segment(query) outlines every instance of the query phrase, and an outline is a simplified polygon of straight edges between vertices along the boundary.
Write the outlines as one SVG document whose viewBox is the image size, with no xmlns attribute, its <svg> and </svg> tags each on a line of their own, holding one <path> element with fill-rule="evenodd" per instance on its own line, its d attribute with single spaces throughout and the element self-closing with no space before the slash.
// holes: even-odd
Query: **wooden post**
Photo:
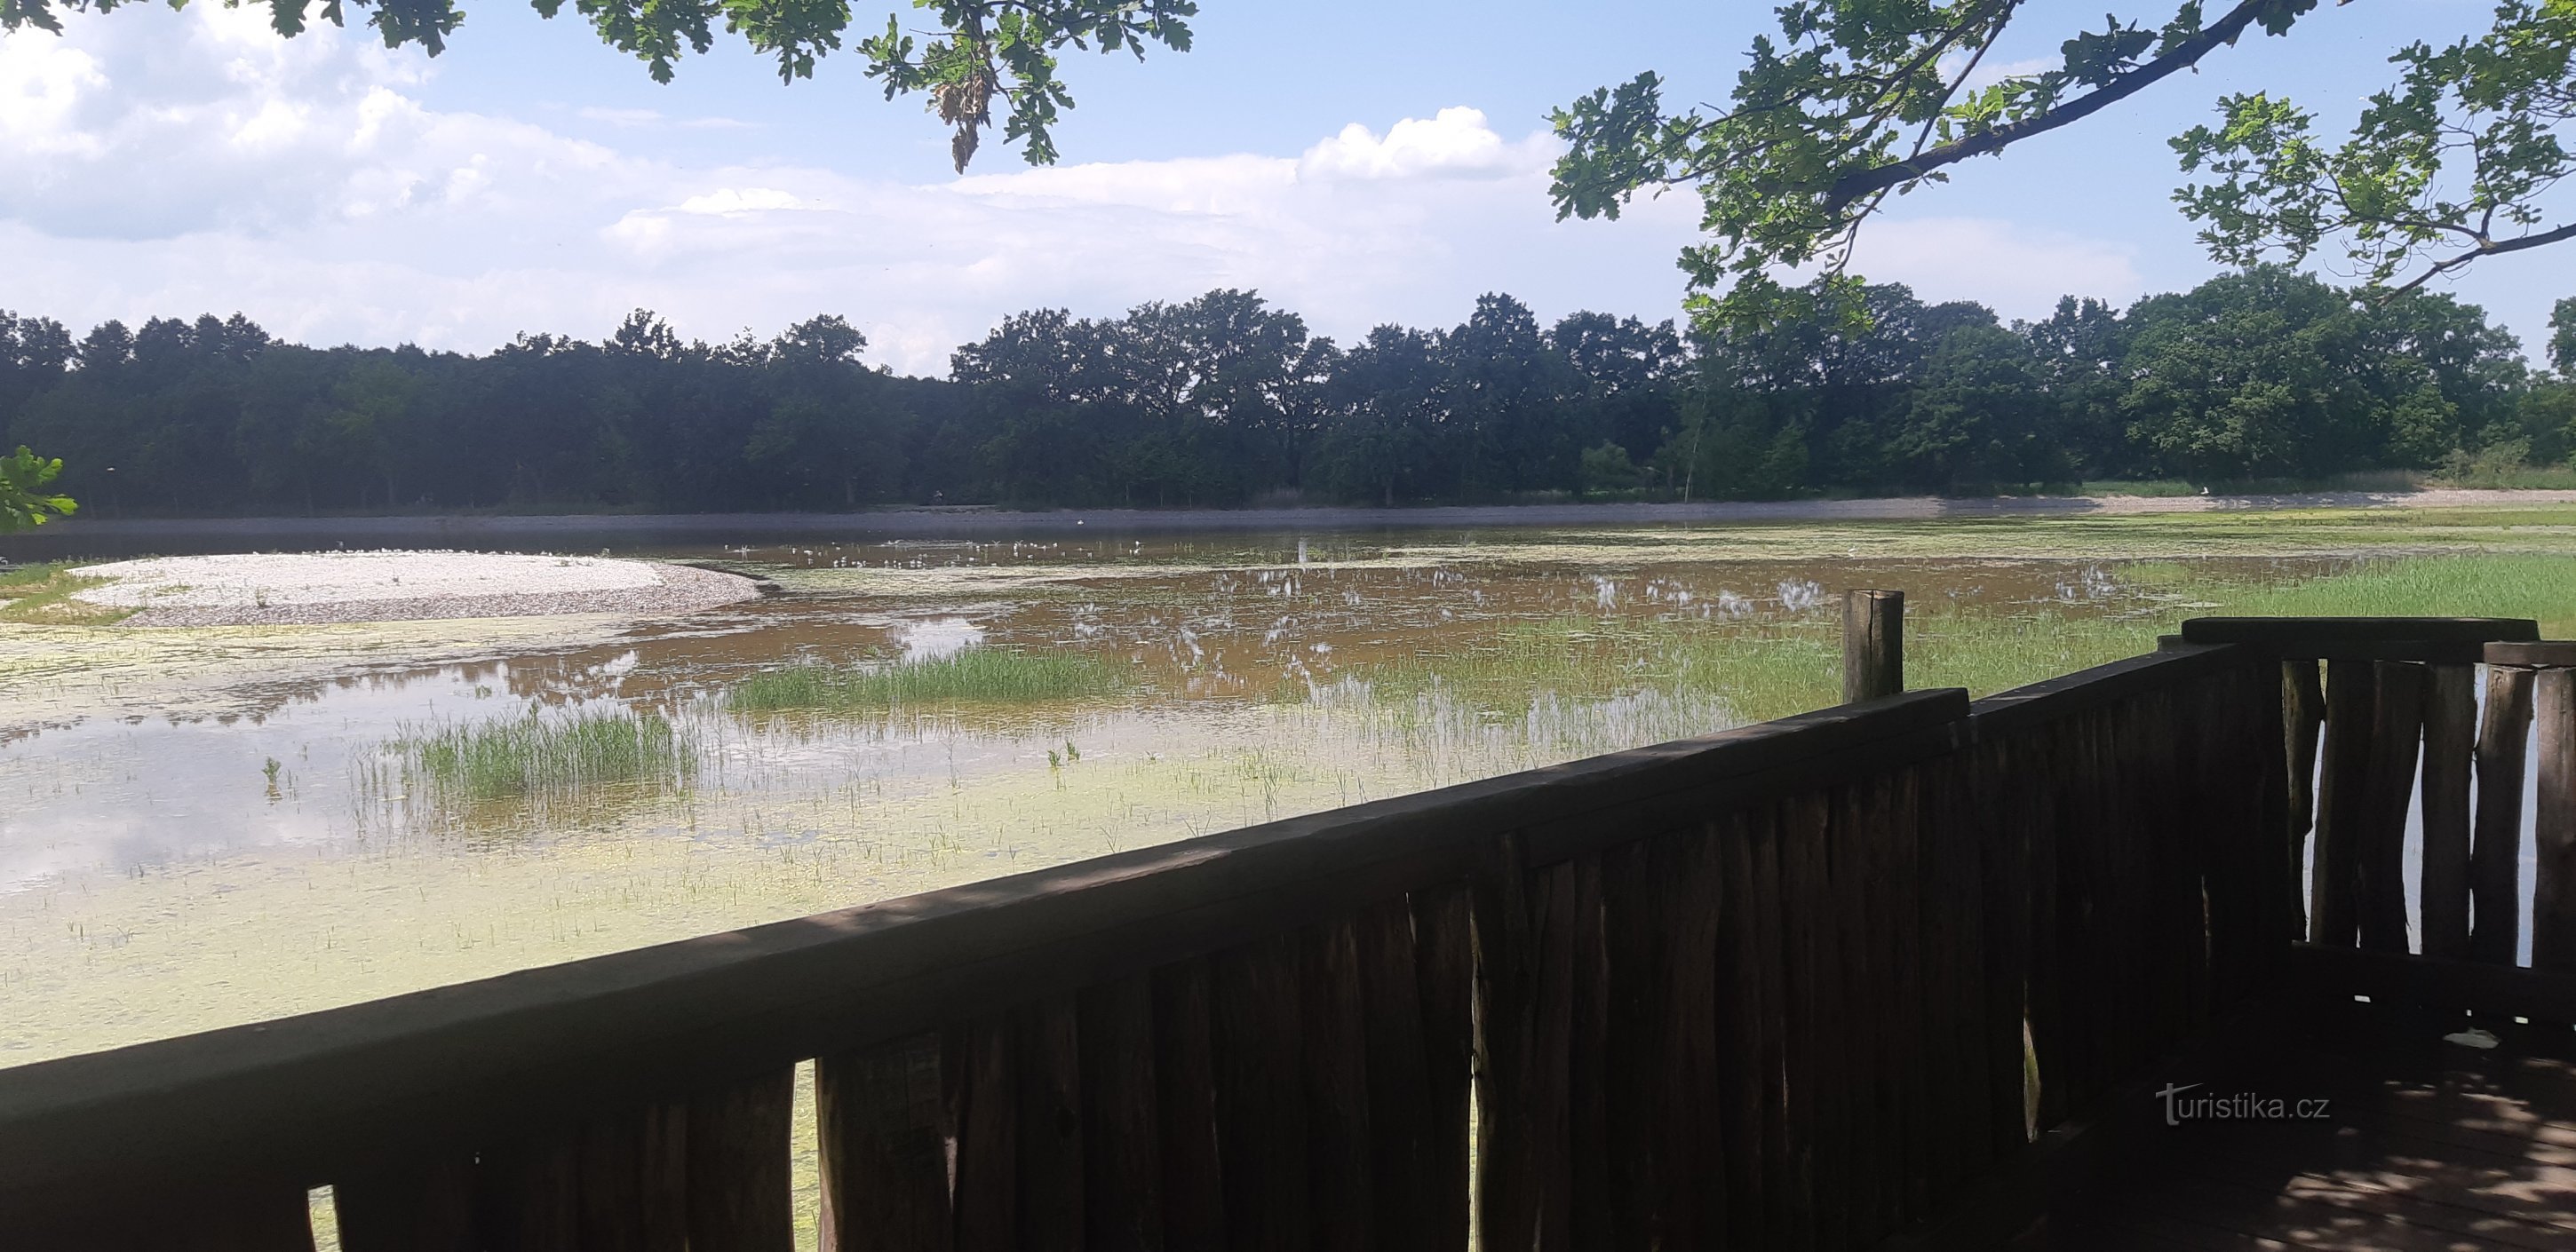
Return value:
<svg viewBox="0 0 2576 1252">
<path fill-rule="evenodd" d="M 1846 590 L 1843 605 L 1843 700 L 1852 703 L 1898 695 L 1904 691 L 1902 631 L 1903 594 L 1895 590 Z"/>
<path fill-rule="evenodd" d="M 2530 669 L 2491 664 L 2487 668 L 2485 698 L 2475 755 L 2477 791 L 2470 875 L 2474 923 L 2469 954 L 2471 960 L 2510 965 L 2518 958 L 2520 909 L 2519 864 L 2525 759 L 2532 717 L 2533 677 Z"/>
<path fill-rule="evenodd" d="M 2365 771 L 2359 789 L 2365 806 L 2353 828 L 2361 839 L 2355 863 L 2359 889 L 2358 916 L 2361 948 L 2398 953 L 2408 952 L 2408 922 L 2404 888 L 2404 840 L 2409 804 L 2415 793 L 2422 732 L 2425 667 L 2411 662 L 2374 662 L 2373 695 Z"/>
<path fill-rule="evenodd" d="M 2540 969 L 2576 970 L 2576 669 L 2550 668 L 2539 671 L 2535 685 L 2535 716 L 2537 788 L 2534 828 L 2535 873 L 2532 926 L 2532 965 Z"/>
<path fill-rule="evenodd" d="M 2465 960 L 2469 952 L 2471 921 L 2469 873 L 2472 811 L 2471 784 L 2476 724 L 2475 676 L 2471 666 L 2445 664 L 2429 666 L 2424 713 L 2422 798 L 2421 949 L 2424 955 Z"/>
</svg>

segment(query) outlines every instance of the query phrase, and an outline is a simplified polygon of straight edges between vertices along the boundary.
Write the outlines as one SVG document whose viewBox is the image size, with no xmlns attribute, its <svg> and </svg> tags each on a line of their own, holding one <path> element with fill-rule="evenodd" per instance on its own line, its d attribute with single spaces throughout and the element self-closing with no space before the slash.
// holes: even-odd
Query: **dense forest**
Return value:
<svg viewBox="0 0 2576 1252">
<path fill-rule="evenodd" d="M 2264 267 L 2120 308 L 2069 298 L 2045 321 L 2005 323 L 1975 303 L 1925 304 L 1900 285 L 1871 287 L 1866 319 L 1694 337 L 1632 318 L 1578 312 L 1546 327 L 1510 296 L 1486 295 L 1462 324 L 1441 330 L 1383 326 L 1347 346 L 1309 334 L 1300 317 L 1233 289 L 1096 321 L 1049 309 L 1019 314 L 953 355 L 949 379 L 902 377 L 864 363 L 865 338 L 840 316 L 818 316 L 765 341 L 687 342 L 640 310 L 601 343 L 533 333 L 487 354 L 287 344 L 240 316 L 102 324 L 77 339 L 58 321 L 0 313 L 0 448 L 24 443 L 68 463 L 59 486 L 101 515 L 495 509 L 772 510 L 935 502 L 1162 507 L 1299 502 L 1422 503 L 1564 498 L 1752 498 L 1809 494 L 2023 490 L 2106 480 L 2307 480 L 2367 469 L 2481 470 L 2565 463 L 2576 444 L 2576 300 L 2562 301 L 2544 371 L 2477 308 L 2436 293 L 2372 302 L 2299 273 Z"/>
</svg>

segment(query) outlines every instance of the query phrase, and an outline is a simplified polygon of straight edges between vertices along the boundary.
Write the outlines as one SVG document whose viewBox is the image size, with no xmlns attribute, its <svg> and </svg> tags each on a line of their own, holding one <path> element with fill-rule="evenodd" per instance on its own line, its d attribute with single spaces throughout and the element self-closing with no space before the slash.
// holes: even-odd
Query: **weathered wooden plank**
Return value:
<svg viewBox="0 0 2576 1252">
<path fill-rule="evenodd" d="M 1791 1206 L 1796 1202 L 1796 1171 L 1788 1122 L 1791 1111 L 1788 1077 L 1790 1072 L 1789 959 L 1785 954 L 1791 931 L 1784 917 L 1782 862 L 1783 811 L 1774 804 L 1747 813 L 1744 828 L 1751 850 L 1749 886 L 1742 899 L 1749 909 L 1753 973 L 1759 978 L 1762 1013 L 1758 1023 L 1759 1077 L 1754 1093 L 1760 1102 L 1759 1192 L 1736 1196 L 1730 1208 L 1742 1210 L 1749 1222 L 1757 1218 L 1760 1235 L 1741 1247 L 1787 1246 L 1796 1227 Z"/>
<path fill-rule="evenodd" d="M 1903 593 L 1898 591 L 1854 589 L 1845 591 L 1842 604 L 1842 688 L 1845 703 L 1873 700 L 1901 693 L 1904 689 L 1903 648 Z"/>
<path fill-rule="evenodd" d="M 2361 902 L 2359 916 L 2361 946 L 2375 951 L 2408 951 L 2408 915 L 2404 879 L 2404 839 L 2408 806 L 2414 793 L 2420 751 L 2425 677 L 2425 667 L 2401 662 L 2376 662 L 2368 775 L 2364 789 L 2367 807 L 2360 864 Z"/>
<path fill-rule="evenodd" d="M 956 1140 L 951 1187 L 953 1240 L 958 1252 L 1005 1252 L 1016 1247 L 1018 1236 L 1018 1147 L 1017 1032 L 1006 1017 L 979 1018 L 948 1033 L 943 1041 L 946 1068 L 951 1072 L 945 1085 L 948 1120 Z M 836 1208 L 830 1159 L 827 1152 L 824 1196 L 828 1211 Z M 828 1105 L 824 1126 L 827 1150 L 833 1134 Z M 926 1190 L 926 1183 L 915 1180 L 906 1184 L 916 1195 Z"/>
<path fill-rule="evenodd" d="M 1601 861 L 1601 890 L 1605 923 L 1606 999 L 1604 1118 L 1607 1136 L 1619 1147 L 1608 1158 L 1611 1222 L 1607 1247 L 1624 1250 L 1664 1246 L 1658 1178 L 1661 1146 L 1656 1134 L 1664 1100 L 1655 1063 L 1661 1011 L 1662 885 L 1655 878 L 1651 857 L 1652 841 L 1642 839 L 1605 849 Z M 1729 1073 L 1759 1081 L 1758 1063 L 1749 1060 L 1742 1070 Z"/>
<path fill-rule="evenodd" d="M 1893 1028 L 1883 1036 L 1889 1113 L 1897 1139 L 1899 1173 L 1879 1236 L 1928 1209 L 1935 1133 L 1934 1062 L 1939 1040 L 1927 1016 L 1926 994 L 1932 954 L 1928 952 L 1925 929 L 1927 875 L 1916 840 L 1924 796 L 1919 766 L 1894 772 L 1882 785 L 1876 822 L 1880 850 L 1875 894 L 1885 905 L 1875 973 Z M 1946 1073 L 1937 1079 L 1946 1086 L 1958 1080 Z"/>
<path fill-rule="evenodd" d="M 183 1180 L 128 1174 L 98 1181 L 92 1189 L 58 1191 L 41 1202 L 20 1202 L 0 1211 L 0 1247 L 55 1252 L 313 1252 L 315 1243 L 309 1217 L 309 1197 L 304 1188 L 271 1180 L 212 1180 L 200 1174 Z"/>
<path fill-rule="evenodd" d="M 2470 959 L 2499 964 L 2515 964 L 2519 957 L 2521 900 L 2519 887 L 2523 800 L 2534 686 L 2532 671 L 2503 667 L 2489 667 L 2476 751 L 2477 801 L 2470 872 L 2473 915 Z"/>
<path fill-rule="evenodd" d="M 1841 1057 L 1836 973 L 1840 960 L 1831 938 L 1838 922 L 1832 911 L 1827 849 L 1831 811 L 1824 795 L 1793 796 L 1780 807 L 1779 839 L 1781 912 L 1787 924 L 1784 946 L 1787 1022 L 1786 1075 L 1790 1093 L 1786 1119 L 1791 1175 L 1784 1180 L 1790 1204 L 1786 1244 L 1790 1246 L 1839 1246 L 1833 1212 L 1840 1205 L 1834 1175 L 1841 1165 Z"/>
<path fill-rule="evenodd" d="M 1222 1247 L 1226 1230 L 1216 1108 L 1217 1080 L 1212 1040 L 1212 1011 L 1208 960 L 1194 957 L 1153 971 L 1155 1073 L 1164 1204 L 1162 1228 L 1165 1245 L 1176 1250 Z"/>
<path fill-rule="evenodd" d="M 2543 669 L 2535 678 L 2534 729 L 2536 764 L 2535 812 L 2533 825 L 2534 877 L 2532 908 L 2532 966 L 2545 970 L 2576 970 L 2576 669 Z"/>
<path fill-rule="evenodd" d="M 1482 1241 L 1506 1247 L 1536 1246 L 1541 1187 L 1528 1089 L 1538 993 L 1536 974 L 1538 941 L 1533 924 L 1532 881 L 1517 833 L 1508 833 L 1494 842 L 1489 859 L 1471 880 L 1479 1002 L 1476 1017 L 1476 1167 L 1477 1225 Z"/>
<path fill-rule="evenodd" d="M 1444 884 L 1414 891 L 1411 896 L 1418 981 L 1423 1008 L 1427 1084 L 1432 1128 L 1428 1164 L 1431 1235 L 1422 1247 L 1455 1250 L 1467 1247 L 1470 1225 L 1471 1167 L 1470 1110 L 1476 1049 L 1474 1019 L 1476 978 L 1470 890 L 1463 884 Z"/>
<path fill-rule="evenodd" d="M 619 1252 L 683 1252 L 686 1247 L 686 1103 L 656 1103 L 621 1116 L 593 1118 L 580 1131 L 577 1164 L 579 1241 L 585 1251 L 613 1249 Z"/>
<path fill-rule="evenodd" d="M 1567 1050 L 1568 1167 L 1569 1173 L 1568 1247 L 1611 1248 L 1616 1227 L 1610 1161 L 1633 1146 L 1613 1139 L 1608 1122 L 1609 1087 L 1610 975 L 1600 856 L 1579 857 L 1571 866 L 1573 874 L 1569 974 L 1569 1036 Z"/>
<path fill-rule="evenodd" d="M 1163 1153 L 1160 1141 L 1153 984 L 1151 976 L 1140 973 L 1082 990 L 1078 996 L 1085 1247 L 1090 1252 L 1157 1252 L 1164 1247 Z"/>
<path fill-rule="evenodd" d="M 1664 1103 L 1655 1122 L 1662 1189 L 1662 1233 L 1668 1247 L 1713 1247 L 1723 1236 L 1727 1200 L 1717 1035 L 1720 931 L 1724 905 L 1720 841 L 1724 827 L 1711 826 L 1654 837 L 1649 863 L 1664 892 L 1657 910 L 1665 942 L 1655 1054 L 1658 1090 Z"/>
<path fill-rule="evenodd" d="M 686 1223 L 690 1252 L 790 1252 L 794 1244 L 793 1199 L 790 1171 L 795 1069 L 782 1067 L 753 1079 L 693 1094 L 686 1113 Z"/>
<path fill-rule="evenodd" d="M 2419 881 L 2422 953 L 2432 956 L 2460 959 L 2468 954 L 2471 926 L 2469 872 L 2472 818 L 2471 788 L 2477 721 L 2474 669 L 2465 665 L 2431 666 L 2425 690 L 2422 801 L 2422 865 Z"/>
<path fill-rule="evenodd" d="M 930 1252 L 952 1247 L 942 1039 L 926 1034 L 817 1061 L 816 1082 L 822 1190 L 833 1241 L 824 1252 Z M 972 1246 L 1007 1247 L 1007 1242 Z"/>
<path fill-rule="evenodd" d="M 2375 678 L 2370 661 L 2331 661 L 2327 673 L 2328 722 L 2325 726 L 2310 907 L 2311 941 L 2336 946 L 2352 946 L 2359 936 L 2361 867 L 2367 852 L 2369 781 Z"/>
<path fill-rule="evenodd" d="M 475 1215 L 475 1164 L 469 1156 L 445 1154 L 347 1176 L 333 1185 L 333 1202 L 342 1252 L 479 1252 Z"/>
<path fill-rule="evenodd" d="M 1776 1073 L 1766 1068 L 1765 1027 L 1773 1014 L 1764 999 L 1768 983 L 1761 965 L 1769 948 L 1759 930 L 1762 915 L 1755 894 L 1772 886 L 1757 879 L 1758 845 L 1767 834 L 1768 813 L 1737 814 L 1723 821 L 1713 850 L 1718 891 L 1713 1018 L 1719 1152 L 1727 1202 L 1722 1217 L 1702 1238 L 1721 1234 L 1727 1247 L 1759 1247 L 1767 1240 L 1764 1189 L 1768 1149 L 1764 1136 L 1767 1105 L 1776 1100 Z M 1656 1227 L 1641 1222 L 1622 1248 L 1662 1247 Z"/>
<path fill-rule="evenodd" d="M 1219 1140 L 1228 1246 L 1238 1252 L 1304 1252 L 1311 1242 L 1307 1109 L 1302 1075 L 1304 1046 L 1299 990 L 1300 953 L 1296 934 L 1286 933 L 1216 954 L 1211 960 L 1211 990 Z"/>
<path fill-rule="evenodd" d="M 1375 1242 L 1386 1247 L 1433 1247 L 1439 1206 L 1433 1179 L 1434 1139 L 1438 1136 L 1410 902 L 1401 896 L 1363 909 L 1354 920 L 1354 944 L 1364 1052 L 1368 1142 L 1365 1154 L 1370 1176 Z"/>
<path fill-rule="evenodd" d="M 2251 643 L 2280 648 L 2294 648 L 2325 643 L 2398 642 L 2470 643 L 2537 640 L 2538 624 L 2530 619 L 2455 617 L 2203 617 L 2184 620 L 2182 635 L 2193 643 Z"/>
<path fill-rule="evenodd" d="M 1013 1067 L 1016 1075 L 1017 1245 L 1026 1252 L 1072 1252 L 1081 1248 L 1085 1228 L 1081 1064 L 1078 1005 L 1072 994 L 1056 994 L 1014 1012 Z"/>
<path fill-rule="evenodd" d="M 482 1154 L 476 1174 L 477 1225 L 484 1243 L 495 1252 L 579 1252 L 578 1152 L 577 1129 L 566 1127 L 539 1133 Z"/>
<path fill-rule="evenodd" d="M 2021 861 L 2027 899 L 2023 914 L 2027 924 L 2021 940 L 2026 986 L 2025 1029 L 2013 1040 L 2014 1084 L 2023 1091 L 2025 1136 L 2063 1121 L 2070 1109 L 2066 1064 L 2069 1037 L 2068 988 L 2081 969 L 2065 946 L 2060 904 L 2061 863 L 2074 830 L 2083 827 L 2066 781 L 2075 762 L 2073 746 L 2056 735 L 2033 735 L 2016 744 L 2017 755 L 2011 760 L 2037 804 L 2025 829 Z"/>
<path fill-rule="evenodd" d="M 1356 926 L 1350 919 L 1336 919 L 1307 928 L 1299 988 L 1305 1049 L 1303 1071 L 1307 1109 L 1307 1142 L 1312 1212 L 1312 1246 L 1320 1252 L 1357 1252 L 1368 1247 L 1376 1205 L 1373 1192 L 1367 1034 Z"/>
<path fill-rule="evenodd" d="M 1856 779 L 1835 790 L 1828 850 L 1834 942 L 1840 956 L 1838 970 L 1843 1012 L 1837 1036 L 1845 1055 L 1844 1079 L 1837 1085 L 1845 1102 L 1841 1129 L 1844 1155 L 1833 1175 L 1838 1197 L 1831 1205 L 1848 1232 L 1838 1243 L 1866 1242 L 1887 1225 L 1902 1172 L 1902 1128 L 1894 1111 L 1892 991 L 1885 978 L 1886 868 L 1883 862 L 1883 779 Z"/>
<path fill-rule="evenodd" d="M 2041 828 L 2050 788 L 2012 780 L 2029 752 L 2023 735 L 2006 742 L 1981 743 L 1974 751 L 1970 786 L 1979 843 L 1977 858 L 1980 907 L 1971 917 L 1984 960 L 1976 969 L 1985 1001 L 1984 1029 L 1975 1040 L 1975 1054 L 1983 1068 L 1988 1157 L 1999 1159 L 2019 1151 L 2027 1142 L 2027 1122 L 2034 1112 L 2026 1107 L 2024 1045 L 2038 981 L 2030 966 L 2032 874 L 2030 866 L 2031 831 Z"/>
<path fill-rule="evenodd" d="M 1497 1120 L 1523 1119 L 1535 1207 L 1533 1228 L 1537 1247 L 1571 1247 L 1572 1167 L 1570 1123 L 1570 1083 L 1577 890 L 1573 863 L 1562 862 L 1530 871 L 1528 897 L 1531 910 L 1528 1022 L 1517 1082 L 1518 1101 L 1492 1109 Z"/>
<path fill-rule="evenodd" d="M 2288 846 L 2291 891 L 2290 912 L 2299 921 L 2295 934 L 2307 936 L 2306 902 L 2296 888 L 2305 878 L 2308 839 L 2317 819 L 2318 801 L 2316 791 L 2319 742 L 2326 715 L 2325 695 L 2317 661 L 2310 659 L 2283 660 L 2284 735 L 2287 760 Z"/>
</svg>

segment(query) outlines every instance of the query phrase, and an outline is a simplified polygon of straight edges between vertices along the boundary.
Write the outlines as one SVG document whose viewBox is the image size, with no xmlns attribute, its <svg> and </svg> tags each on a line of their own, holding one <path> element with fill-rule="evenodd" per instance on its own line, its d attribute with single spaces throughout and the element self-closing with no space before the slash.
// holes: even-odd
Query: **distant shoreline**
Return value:
<svg viewBox="0 0 2576 1252">
<path fill-rule="evenodd" d="M 2122 515 L 2402 507 L 2433 508 L 2576 504 L 2576 490 L 2429 489 L 2403 492 L 2342 491 L 2196 496 L 1917 497 L 1749 502 L 1552 504 L 1468 506 L 1151 510 L 1118 509 L 1029 511 L 955 507 L 842 513 L 610 514 L 152 519 L 75 518 L 0 539 L 0 557 L 24 561 L 72 557 L 389 546 L 552 551 L 824 540 L 985 539 L 1039 535 L 1396 530 L 1539 526 L 1688 525 Z"/>
</svg>

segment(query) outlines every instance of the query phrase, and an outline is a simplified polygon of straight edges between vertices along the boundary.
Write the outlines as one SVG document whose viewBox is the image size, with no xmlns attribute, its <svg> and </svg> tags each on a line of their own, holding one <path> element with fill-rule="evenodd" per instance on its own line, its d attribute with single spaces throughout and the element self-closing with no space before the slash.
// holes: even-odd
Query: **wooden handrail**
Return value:
<svg viewBox="0 0 2576 1252">
<path fill-rule="evenodd" d="M 2442 804 L 2461 800 L 2461 666 L 2491 646 L 2547 670 L 2531 623 L 2506 619 L 2196 619 L 2160 651 L 1982 699 L 1930 690 L 851 909 L 327 1011 L 0 1071 L 0 1246 L 39 1208 L 91 1248 L 146 1248 L 174 1218 L 121 1203 L 127 1191 L 219 1197 L 201 1220 L 243 1236 L 221 1246 L 292 1246 L 305 1186 L 338 1185 L 352 1252 L 399 1247 L 405 1223 L 491 1221 L 640 1182 L 641 1161 L 690 1157 L 688 1222 L 734 1223 L 724 1188 L 759 1185 L 764 1249 L 783 1239 L 786 1066 L 817 1057 L 827 1221 L 886 1223 L 869 1247 L 941 1249 L 1014 1193 L 1027 1220 L 1089 1208 L 1215 1240 L 1303 1203 L 1361 1205 L 1314 1221 L 1387 1221 L 1386 1238 L 1423 1247 L 1464 1242 L 1470 1048 L 1486 1237 L 1559 1246 L 1648 1213 L 1673 1246 L 1862 1243 L 1928 1215 L 1961 1183 L 2266 988 L 2291 958 L 2304 810 L 2292 782 L 2314 768 L 2321 700 L 2328 757 L 2320 892 L 2355 938 L 2388 939 L 2389 811 L 2403 812 L 2416 737 L 2436 725 Z M 1443 1209 L 1435 1222 L 1406 1196 L 1359 1202 L 1388 1152 Z M 1144 1216 L 1139 1181 L 1156 1170 L 1200 1200 Z M 1084 1101 L 1109 1090 L 1164 1106 L 1164 1119 Z M 2474 876 L 2450 864 L 2425 879 L 2466 893 Z"/>
<path fill-rule="evenodd" d="M 472 1140 L 506 1128 L 915 1033 L 1029 995 L 1091 982 L 1277 930 L 1412 887 L 1466 878 L 1498 830 L 1532 831 L 1532 860 L 1561 859 L 1626 829 L 1678 797 L 1723 790 L 1740 801 L 1838 775 L 1891 767 L 1956 747 L 1969 707 L 1964 691 L 1929 690 L 904 898 L 287 1018 L 0 1070 L 0 1212 L 75 1180 L 166 1166 L 326 1182 L 333 1170 L 384 1148 L 387 1127 L 400 1127 L 404 1150 Z"/>
</svg>

